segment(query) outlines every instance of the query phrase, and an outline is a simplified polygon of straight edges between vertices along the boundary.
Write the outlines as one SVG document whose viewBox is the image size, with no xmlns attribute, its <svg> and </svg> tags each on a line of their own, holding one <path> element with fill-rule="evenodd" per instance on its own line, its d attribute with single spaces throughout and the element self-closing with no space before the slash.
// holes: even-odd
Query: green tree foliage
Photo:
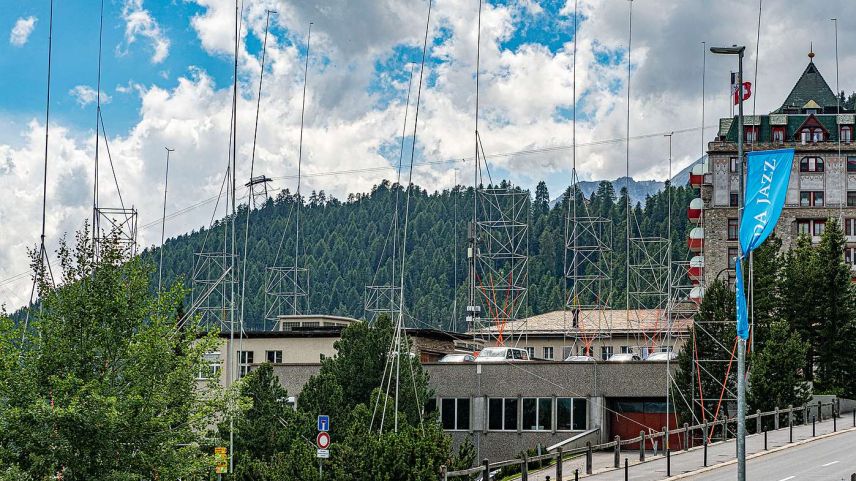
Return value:
<svg viewBox="0 0 856 481">
<path fill-rule="evenodd" d="M 270 364 L 264 363 L 240 381 L 238 390 L 247 407 L 235 416 L 233 428 L 234 438 L 235 478 L 243 480 L 315 479 L 317 475 L 314 447 L 307 437 L 307 426 L 311 425 L 311 419 L 296 412 L 286 402 L 288 395 Z M 224 441 L 229 439 L 229 421 L 223 421 L 220 425 L 220 434 Z"/>
<path fill-rule="evenodd" d="M 808 344 L 800 338 L 798 333 L 792 331 L 787 323 L 782 321 L 775 321 L 770 324 L 765 346 L 753 355 L 749 381 L 750 388 L 747 394 L 748 404 L 754 409 L 770 411 L 777 407 L 800 406 L 808 402 L 811 398 L 809 388 L 802 372 L 804 355 L 808 349 Z"/>
<path fill-rule="evenodd" d="M 31 314 L 26 340 L 22 342 L 22 332 L 7 320 L 0 321 L 0 455 L 0 465 L 15 465 L 32 479 L 51 479 L 60 472 L 65 480 L 202 479 L 209 472 L 211 457 L 202 451 L 217 392 L 214 385 L 207 386 L 206 395 L 195 377 L 204 364 L 203 354 L 215 347 L 215 337 L 200 337 L 196 331 L 175 331 L 177 309 L 187 292 L 177 283 L 157 297 L 153 295 L 148 281 L 153 267 L 137 258 L 129 260 L 115 238 L 101 245 L 95 261 L 90 237 L 85 230 L 78 234 L 74 246 L 62 242 L 58 253 L 61 277 L 54 288 L 46 271 L 35 261 L 41 304 Z"/>
<path fill-rule="evenodd" d="M 399 215 L 403 216 L 404 188 L 384 180 L 367 194 L 351 194 L 344 202 L 320 192 L 301 200 L 301 261 L 310 271 L 309 311 L 361 318 L 364 314 L 364 285 L 398 284 L 399 279 L 393 279 L 391 253 L 395 237 L 391 225 L 398 194 L 400 200 Z M 473 189 L 460 186 L 431 193 L 415 185 L 412 189 L 405 280 L 406 305 L 427 327 L 454 328 L 454 306 L 465 306 L 467 297 L 467 225 L 472 219 Z M 569 188 L 553 206 L 546 185 L 543 181 L 536 187 L 528 218 L 529 227 L 528 302 L 523 314 L 539 313 L 563 308 L 564 302 L 564 267 Z M 286 190 L 251 213 L 245 306 L 248 328 L 262 328 L 266 310 L 264 287 L 267 266 L 293 266 L 296 197 Z M 613 291 L 609 297 L 623 304 L 625 277 L 626 194 L 617 200 L 611 183 L 604 181 L 590 197 L 578 196 L 577 208 L 579 216 L 599 216 L 611 221 L 613 256 L 612 263 Z M 194 252 L 223 250 L 223 231 L 231 219 L 225 218 L 208 227 L 168 240 L 164 248 L 164 281 L 180 278 L 193 279 Z M 644 206 L 638 206 L 633 234 L 647 236 L 665 236 L 667 211 L 666 192 L 647 198 Z M 689 187 L 672 187 L 674 259 L 687 259 L 685 208 L 696 194 Z M 237 214 L 238 238 L 243 240 L 247 211 L 243 206 Z M 150 248 L 143 255 L 157 260 L 158 248 Z M 400 233 L 394 244 L 399 253 L 403 239 Z M 460 308 L 457 317 L 464 317 Z"/>
</svg>

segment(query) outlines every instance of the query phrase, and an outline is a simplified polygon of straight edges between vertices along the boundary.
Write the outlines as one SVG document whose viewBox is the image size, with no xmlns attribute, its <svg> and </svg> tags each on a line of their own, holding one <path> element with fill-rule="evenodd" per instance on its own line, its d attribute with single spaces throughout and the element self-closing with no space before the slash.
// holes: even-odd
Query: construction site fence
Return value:
<svg viewBox="0 0 856 481">
<path fill-rule="evenodd" d="M 719 419 L 694 425 L 686 423 L 677 428 L 667 430 L 665 426 L 661 431 L 641 431 L 639 436 L 628 439 L 622 439 L 617 435 L 612 441 L 594 445 L 589 441 L 586 445 L 566 450 L 560 447 L 551 452 L 536 456 L 528 456 L 524 453 L 522 457 L 495 462 L 484 459 L 479 466 L 461 470 L 449 471 L 445 465 L 441 466 L 439 472 L 439 481 L 446 481 L 458 478 L 489 480 L 491 472 L 504 467 L 519 466 L 524 481 L 530 465 L 538 462 L 556 463 L 556 480 L 562 480 L 561 461 L 583 455 L 586 455 L 586 474 L 592 474 L 592 453 L 612 450 L 615 454 L 614 468 L 620 468 L 621 447 L 638 444 L 640 461 L 644 461 L 646 452 L 645 444 L 659 442 L 663 453 L 667 449 L 674 451 L 673 446 L 666 446 L 666 436 L 677 435 L 681 446 L 676 446 L 677 450 L 688 450 L 693 447 L 717 441 L 728 441 L 730 433 L 736 433 L 737 418 L 721 416 Z M 747 434 L 759 434 L 767 430 L 824 420 L 831 417 L 836 419 L 844 412 L 854 412 L 854 427 L 856 427 L 856 403 L 850 400 L 833 397 L 829 402 L 818 401 L 795 407 L 779 408 L 765 412 L 758 410 L 754 413 L 746 415 L 746 424 Z M 841 410 L 843 400 L 846 410 Z M 655 447 L 653 455 L 657 454 Z"/>
</svg>

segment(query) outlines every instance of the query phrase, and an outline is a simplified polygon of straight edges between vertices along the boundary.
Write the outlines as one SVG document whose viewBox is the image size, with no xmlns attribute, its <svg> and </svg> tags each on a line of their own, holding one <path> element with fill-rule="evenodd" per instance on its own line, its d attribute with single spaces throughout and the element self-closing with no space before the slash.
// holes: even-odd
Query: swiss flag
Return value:
<svg viewBox="0 0 856 481">
<path fill-rule="evenodd" d="M 751 96 L 751 90 L 752 86 L 751 82 L 746 81 L 742 83 L 743 97 L 743 101 L 748 100 Z M 732 88 L 733 100 L 734 105 L 738 105 L 739 101 L 739 89 L 737 85 L 732 84 Z"/>
</svg>

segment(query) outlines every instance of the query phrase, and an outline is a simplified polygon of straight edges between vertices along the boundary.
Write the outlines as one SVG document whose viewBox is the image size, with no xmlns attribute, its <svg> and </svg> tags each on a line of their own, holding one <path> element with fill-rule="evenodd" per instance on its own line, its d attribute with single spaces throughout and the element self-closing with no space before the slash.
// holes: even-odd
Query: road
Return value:
<svg viewBox="0 0 856 481">
<path fill-rule="evenodd" d="M 851 431 L 844 434 L 837 435 L 755 458 L 747 461 L 747 480 L 792 481 L 813 480 L 836 481 L 850 481 L 852 473 L 856 473 L 856 431 Z M 701 481 L 733 481 L 736 476 L 736 465 L 731 465 L 689 478 Z"/>
<path fill-rule="evenodd" d="M 850 474 L 856 472 L 856 431 L 848 417 L 837 419 L 838 434 L 833 434 L 833 423 L 830 419 L 816 424 L 816 436 L 832 435 L 826 438 L 812 440 L 812 425 L 794 425 L 793 440 L 798 444 L 789 446 L 790 433 L 787 428 L 768 432 L 768 448 L 775 451 L 778 447 L 783 450 L 759 455 L 764 452 L 764 435 L 747 436 L 747 478 L 751 480 L 778 481 L 799 481 L 808 479 L 831 480 L 850 479 Z M 704 467 L 704 452 L 702 448 L 676 452 L 671 455 L 671 476 L 683 475 L 685 479 L 714 481 L 735 479 L 736 466 L 732 464 L 702 473 L 693 474 Z M 666 461 L 663 457 L 651 458 L 645 463 L 638 463 L 638 452 L 626 452 L 621 455 L 622 463 L 626 457 L 629 462 L 628 481 L 658 481 L 666 479 Z M 611 454 L 601 453 L 594 461 L 595 474 L 588 476 L 580 476 L 588 481 L 624 481 L 624 471 L 611 468 Z M 734 460 L 736 447 L 733 440 L 711 444 L 708 448 L 708 467 Z M 529 481 L 546 481 L 548 475 L 555 480 L 555 468 L 549 468 L 538 472 L 530 473 Z M 581 467 L 582 459 L 567 460 L 564 465 L 565 479 L 573 479 L 574 468 Z"/>
</svg>

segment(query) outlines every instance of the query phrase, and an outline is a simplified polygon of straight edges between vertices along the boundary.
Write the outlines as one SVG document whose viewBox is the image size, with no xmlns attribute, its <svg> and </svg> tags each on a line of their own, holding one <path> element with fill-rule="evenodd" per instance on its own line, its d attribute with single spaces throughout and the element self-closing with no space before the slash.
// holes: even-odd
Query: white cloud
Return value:
<svg viewBox="0 0 856 481">
<path fill-rule="evenodd" d="M 84 85 L 77 85 L 68 92 L 76 101 L 81 108 L 85 107 L 91 103 L 95 103 L 98 98 L 98 92 L 90 86 Z M 104 104 L 108 103 L 113 99 L 107 94 L 101 91 L 101 103 Z"/>
<path fill-rule="evenodd" d="M 328 9 L 310 2 L 265 0 L 246 4 L 244 35 L 262 38 L 265 8 L 279 10 L 270 39 L 259 123 L 255 173 L 275 178 L 274 188 L 294 188 L 303 76 L 302 48 L 309 20 L 314 22 L 304 137 L 303 186 L 343 197 L 349 192 L 363 191 L 394 174 L 379 147 L 396 143 L 401 131 L 407 82 L 394 81 L 398 99 L 381 105 L 370 88 L 377 79 L 374 65 L 398 54 L 397 47 L 420 52 L 427 4 L 420 0 L 353 0 Z M 227 159 L 232 87 L 218 84 L 203 70 L 190 66 L 185 73 L 172 68 L 178 84 L 171 89 L 130 83 L 116 87 L 116 92 L 140 95 L 139 122 L 129 131 L 109 140 L 125 202 L 140 208 L 140 244 L 151 245 L 159 236 L 165 146 L 176 149 L 171 158 L 170 185 L 169 213 L 217 194 Z M 704 9 L 678 0 L 634 1 L 633 78 L 631 105 L 631 136 L 700 126 L 702 43 L 747 44 L 746 76 L 754 79 L 756 9 L 736 0 L 709 3 Z M 480 130 L 487 154 L 566 145 L 571 141 L 571 122 L 555 113 L 571 105 L 572 43 L 551 51 L 537 44 L 503 49 L 503 43 L 516 31 L 518 21 L 536 2 L 484 5 L 482 21 Z M 477 3 L 454 0 L 436 0 L 432 14 L 431 51 L 434 61 L 422 94 L 417 141 L 424 161 L 472 157 Z M 604 0 L 583 0 L 577 63 L 577 96 L 582 99 L 576 141 L 583 143 L 624 137 L 626 117 L 624 81 L 628 67 L 622 52 L 627 40 L 627 3 Z M 830 18 L 854 10 L 846 1 L 782 8 L 782 0 L 773 0 L 763 19 L 759 73 L 756 84 L 757 112 L 776 109 L 806 64 L 809 41 L 815 42 L 816 62 L 828 81 L 834 82 L 834 49 Z M 0 131 L 0 156 L 10 168 L 0 168 L 0 190 L 21 201 L 0 204 L 0 279 L 28 270 L 24 250 L 37 242 L 41 208 L 40 186 L 44 147 L 44 124 L 19 120 Z M 48 231 L 51 252 L 59 235 L 78 228 L 92 210 L 84 193 L 61 193 L 62 186 L 85 184 L 91 192 L 92 133 L 52 124 L 49 158 Z M 248 178 L 260 59 L 243 51 L 239 63 L 242 95 L 238 103 L 238 178 Z M 205 9 L 191 21 L 204 49 L 218 56 L 232 55 L 234 2 L 230 0 L 196 0 Z M 511 172 L 512 181 L 528 187 L 548 175 L 566 174 L 571 162 L 570 151 L 555 151 L 548 154 L 520 155 L 491 159 L 492 164 Z M 581 177 L 596 179 L 613 178 L 624 174 L 624 142 L 579 147 L 577 162 Z M 665 178 L 668 141 L 659 136 L 631 143 L 631 174 L 638 178 Z M 728 113 L 728 74 L 734 59 L 707 56 L 707 124 Z M 703 143 L 714 135 L 695 132 L 673 136 L 676 169 L 699 156 Z M 432 189 L 451 186 L 455 163 L 418 167 L 413 181 Z M 167 221 L 167 235 L 176 235 L 208 223 L 212 202 Z M 856 89 L 856 54 L 841 50 L 842 89 Z M 106 205 L 118 204 L 111 179 L 100 184 L 101 200 Z M 856 43 L 856 29 L 840 28 L 840 45 Z M 472 163 L 459 164 L 458 183 L 470 183 Z M 331 176 L 314 175 L 334 170 L 384 169 Z M 597 59 L 607 53 L 618 59 L 606 65 Z M 412 132 L 414 112 L 411 105 L 407 131 Z M 125 4 L 142 11 L 142 2 L 134 1 Z"/>
<path fill-rule="evenodd" d="M 13 27 L 10 33 L 9 42 L 16 47 L 20 47 L 27 43 L 30 35 L 34 29 L 37 19 L 35 16 L 30 16 L 26 18 L 18 18 Z"/>
<path fill-rule="evenodd" d="M 143 7 L 143 0 L 125 0 L 122 11 L 122 17 L 125 22 L 125 45 L 117 47 L 117 51 L 121 54 L 125 53 L 128 47 L 136 41 L 138 37 L 142 37 L 148 40 L 153 51 L 151 59 L 151 62 L 157 64 L 163 62 L 169 54 L 170 42 L 155 19 L 154 19 L 149 11 Z"/>
</svg>

